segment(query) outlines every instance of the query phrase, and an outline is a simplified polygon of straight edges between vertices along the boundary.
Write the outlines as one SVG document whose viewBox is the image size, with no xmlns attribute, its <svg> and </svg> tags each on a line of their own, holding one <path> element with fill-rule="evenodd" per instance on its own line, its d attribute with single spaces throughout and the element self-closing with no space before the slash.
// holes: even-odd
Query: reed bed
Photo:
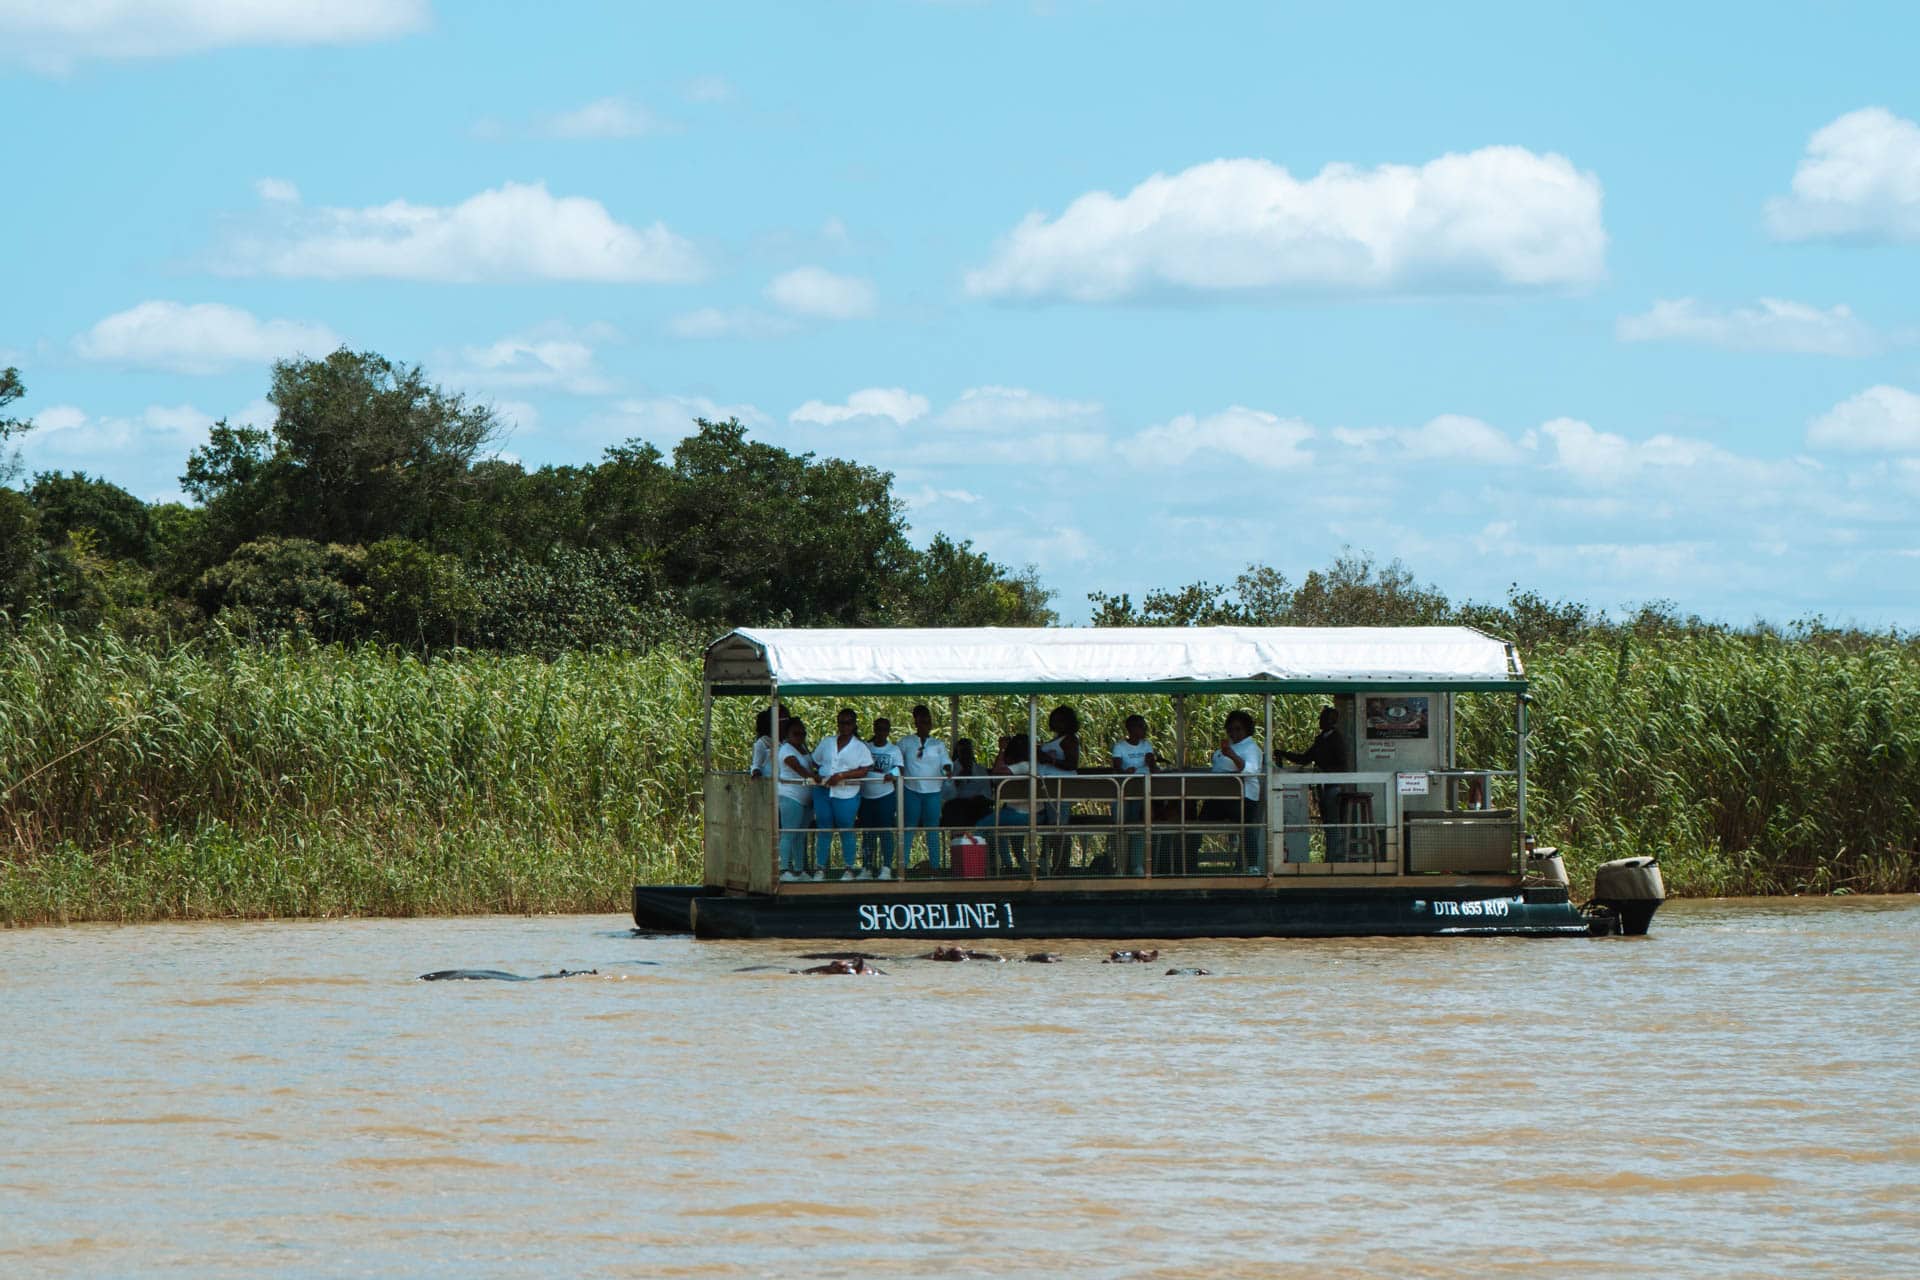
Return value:
<svg viewBox="0 0 1920 1280">
<path fill-rule="evenodd" d="M 163 650 L 30 622 L 0 641 L 0 922 L 621 910 L 630 884 L 698 878 L 701 723 L 698 655 L 672 646 L 640 656 L 573 654 L 556 661 L 473 653 L 426 659 L 393 650 L 210 640 Z M 1658 852 L 1675 892 L 1700 895 L 1916 891 L 1920 882 L 1920 654 L 1895 640 L 1841 648 L 1763 637 L 1699 634 L 1648 640 L 1591 639 L 1531 655 L 1530 825 L 1583 871 L 1604 858 Z M 1461 760 L 1500 767 L 1511 762 L 1512 700 L 1474 695 L 1461 700 Z M 1157 740 L 1171 746 L 1173 715 L 1169 699 L 1076 698 L 1090 760 L 1134 710 L 1149 716 Z M 990 758 L 996 734 L 1025 728 L 1023 699 L 967 699 L 961 729 Z M 754 707 L 732 699 L 714 717 L 716 754 L 745 762 Z M 1300 747 L 1312 738 L 1316 698 L 1276 699 L 1275 741 Z M 1190 699 L 1190 751 L 1213 741 L 1229 699 Z M 863 719 L 879 712 L 906 729 L 912 700 L 858 700 Z M 816 735 L 830 726 L 835 703 L 796 701 Z"/>
<path fill-rule="evenodd" d="M 434 661 L 384 649 L 204 643 L 161 651 L 47 625 L 30 625 L 0 643 L 0 919 L 8 921 L 618 909 L 634 879 L 673 880 L 694 875 L 698 861 L 699 680 L 692 656 L 665 649 L 640 658 L 574 654 L 553 662 L 479 654 Z"/>
</svg>

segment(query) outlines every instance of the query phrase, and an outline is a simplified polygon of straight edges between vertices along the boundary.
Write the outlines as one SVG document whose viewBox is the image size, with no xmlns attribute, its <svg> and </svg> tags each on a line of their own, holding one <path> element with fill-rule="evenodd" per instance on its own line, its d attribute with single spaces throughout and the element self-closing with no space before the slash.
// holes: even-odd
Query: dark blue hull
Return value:
<svg viewBox="0 0 1920 1280">
<path fill-rule="evenodd" d="M 1397 888 L 1223 888 L 1098 891 L 1046 888 L 997 895 L 989 891 L 746 895 L 689 887 L 635 887 L 633 920 L 642 930 L 692 933 L 702 938 L 832 938 L 908 937 L 933 939 L 1434 936 L 1589 936 L 1603 924 L 1573 906 L 1564 888 L 1435 887 Z"/>
</svg>

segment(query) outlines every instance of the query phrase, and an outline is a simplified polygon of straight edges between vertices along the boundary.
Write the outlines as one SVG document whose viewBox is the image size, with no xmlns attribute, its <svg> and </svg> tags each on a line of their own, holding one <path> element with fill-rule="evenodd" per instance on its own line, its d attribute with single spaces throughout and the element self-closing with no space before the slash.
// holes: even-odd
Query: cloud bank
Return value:
<svg viewBox="0 0 1920 1280">
<path fill-rule="evenodd" d="M 1576 286 L 1602 278 L 1607 238 L 1601 220 L 1601 183 L 1557 154 L 1539 155 L 1519 147 L 1488 147 L 1465 154 L 1447 154 L 1418 167 L 1330 165 L 1306 181 L 1263 159 L 1223 159 L 1147 179 L 1122 197 L 1098 190 L 1078 197 L 1055 219 L 1033 212 L 1000 243 L 989 262 L 966 277 L 967 292 L 988 299 L 1105 303 L 1156 296 L 1221 297 L 1303 294 L 1441 293 Z"/>
<path fill-rule="evenodd" d="M 305 0 L 0 0 L 0 58 L 10 57 L 46 72 L 63 73 L 81 60 L 165 57 L 233 46 L 292 46 L 352 44 L 392 38 L 425 28 L 431 16 L 428 0 L 330 0 L 323 4 Z"/>
<path fill-rule="evenodd" d="M 1826 309 L 1781 299 L 1763 298 L 1753 307 L 1719 308 L 1691 298 L 1659 299 L 1644 315 L 1620 317 L 1615 327 L 1619 340 L 1630 342 L 1676 342 L 1706 345 L 1728 350 L 1857 357 L 1875 354 L 1882 346 L 1877 334 L 1843 305 Z"/>
<path fill-rule="evenodd" d="M 659 222 L 638 228 L 618 222 L 598 200 L 576 196 L 554 196 L 543 183 L 507 183 L 446 207 L 419 205 L 402 200 L 365 208 L 289 208 L 276 201 L 277 222 L 268 232 L 239 237 L 229 247 L 223 266 L 232 273 L 332 279 L 381 278 L 464 283 L 539 280 L 617 283 L 678 283 L 698 279 L 704 268 L 695 246 Z"/>
<path fill-rule="evenodd" d="M 212 374 L 237 365 L 262 364 L 293 355 L 323 355 L 342 344 L 339 336 L 323 325 L 286 320 L 260 320 L 248 311 L 217 303 L 186 304 L 154 299 L 104 318 L 74 340 L 75 353 L 85 360 L 190 374 Z"/>
</svg>

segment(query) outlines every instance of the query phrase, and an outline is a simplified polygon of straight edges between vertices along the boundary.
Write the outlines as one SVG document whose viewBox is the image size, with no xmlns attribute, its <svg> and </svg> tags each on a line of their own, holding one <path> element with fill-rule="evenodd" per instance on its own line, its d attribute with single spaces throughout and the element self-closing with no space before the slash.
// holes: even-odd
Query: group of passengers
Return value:
<svg viewBox="0 0 1920 1280">
<path fill-rule="evenodd" d="M 925 837 L 929 868 L 939 869 L 942 805 L 955 767 L 944 742 L 932 736 L 931 711 L 924 705 L 913 707 L 914 732 L 893 743 L 890 719 L 876 716 L 869 739 L 860 738 L 857 715 L 849 708 L 837 712 L 835 730 L 809 751 L 805 723 L 781 713 L 778 751 L 772 748 L 770 710 L 759 713 L 751 773 L 776 776 L 780 813 L 780 879 L 791 882 L 808 877 L 805 858 L 807 829 L 815 830 L 813 881 L 824 879 L 835 835 L 839 838 L 845 878 L 889 880 L 894 876 L 896 826 L 905 828 L 905 848 L 900 850 L 902 869 L 910 858 L 916 835 Z"/>
<path fill-rule="evenodd" d="M 1030 821 L 1029 797 L 1020 787 L 997 787 L 990 777 L 1077 777 L 1081 767 L 1080 719 L 1072 707 L 1058 706 L 1048 715 L 1049 740 L 1039 745 L 1037 768 L 1027 734 L 1001 736 L 997 753 L 983 774 L 969 739 L 957 738 L 952 754 L 933 733 L 930 708 L 919 704 L 912 709 L 914 731 L 893 742 L 888 718 L 875 717 L 870 738 L 861 739 L 857 715 L 849 708 L 838 711 L 834 731 L 808 751 L 806 724 L 780 707 L 776 750 L 770 709 L 758 713 L 751 773 L 778 778 L 780 880 L 825 879 L 836 835 L 846 880 L 894 879 L 896 827 L 905 831 L 900 863 L 903 875 L 916 837 L 924 838 L 929 871 L 942 870 L 941 825 L 975 828 L 993 842 L 996 867 L 1003 873 L 1025 872 L 1025 830 L 1033 825 L 1056 828 L 1070 806 L 1041 805 Z M 1239 798 L 1203 800 L 1196 815 L 1201 822 L 1239 826 L 1248 871 L 1258 874 L 1264 851 L 1263 801 L 1264 755 L 1250 711 L 1230 711 L 1210 762 L 1211 772 L 1244 775 Z M 1144 716 L 1132 714 L 1108 752 L 1111 773 L 1139 775 L 1162 769 Z M 1145 874 L 1145 797 L 1123 801 L 1127 875 Z M 1277 757 L 1334 768 L 1318 740 L 1308 753 L 1275 752 Z M 812 872 L 805 858 L 808 829 L 815 833 Z M 1322 714 L 1323 740 L 1334 716 L 1331 708 Z M 1056 833 L 1057 848 L 1065 855 L 1064 837 Z"/>
</svg>

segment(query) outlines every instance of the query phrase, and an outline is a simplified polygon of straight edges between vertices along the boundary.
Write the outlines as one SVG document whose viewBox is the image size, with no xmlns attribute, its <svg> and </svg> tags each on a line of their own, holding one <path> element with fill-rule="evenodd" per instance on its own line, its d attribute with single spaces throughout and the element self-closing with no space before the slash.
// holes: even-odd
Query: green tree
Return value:
<svg viewBox="0 0 1920 1280">
<path fill-rule="evenodd" d="M 1042 586 L 1032 566 L 1016 575 L 972 547 L 970 541 L 955 542 L 944 534 L 936 534 L 926 549 L 913 555 L 905 581 L 896 620 L 914 626 L 1047 626 L 1057 619 L 1050 605 L 1053 593 Z"/>
<path fill-rule="evenodd" d="M 0 612 L 16 618 L 30 608 L 35 599 L 35 578 L 40 551 L 36 514 L 26 496 L 13 489 L 0 487 Z"/>
<path fill-rule="evenodd" d="M 665 583 L 680 595 L 691 618 L 711 628 L 791 618 L 813 625 L 869 626 L 886 621 L 896 609 L 902 575 L 911 558 L 900 504 L 891 492 L 891 474 L 849 462 L 798 454 L 746 438 L 743 424 L 696 419 L 698 431 L 675 447 L 671 476 L 652 527 L 663 531 L 660 544 Z"/>
<path fill-rule="evenodd" d="M 358 639 L 364 634 L 367 610 L 360 591 L 365 582 L 365 552 L 359 547 L 336 544 L 324 545 L 298 538 L 266 538 L 243 544 L 227 561 L 203 573 L 194 587 L 197 601 L 206 616 L 223 620 L 235 631 L 256 635 L 303 634 L 325 641 Z"/>
<path fill-rule="evenodd" d="M 16 368 L 10 366 L 0 371 L 0 486 L 8 485 L 20 474 L 21 468 L 17 450 L 10 448 L 10 442 L 31 430 L 35 424 L 30 420 L 3 415 L 7 407 L 25 395 L 26 388 Z"/>
<path fill-rule="evenodd" d="M 87 530 L 95 535 L 95 552 L 116 559 L 127 559 L 149 567 L 153 562 L 155 547 L 152 517 L 146 503 L 118 486 L 78 471 L 69 474 L 57 472 L 37 473 L 27 494 L 38 516 L 41 537 L 48 545 L 59 545 L 73 532 Z"/>
<path fill-rule="evenodd" d="M 182 485 L 208 507 L 209 554 L 222 554 L 242 541 L 269 535 L 327 544 L 363 545 L 389 537 L 407 537 L 437 549 L 436 532 L 461 526 L 457 508 L 468 491 L 473 461 L 498 430 L 492 410 L 430 384 L 418 366 L 399 365 L 373 352 L 356 353 L 342 349 L 321 360 L 280 361 L 274 365 L 269 400 L 279 412 L 271 430 L 216 424 L 208 443 L 190 457 Z"/>
<path fill-rule="evenodd" d="M 408 539 L 385 539 L 365 549 L 363 594 L 371 627 L 393 643 L 425 648 L 457 645 L 471 632 L 480 600 L 461 562 L 453 556 L 437 554 Z"/>
</svg>

